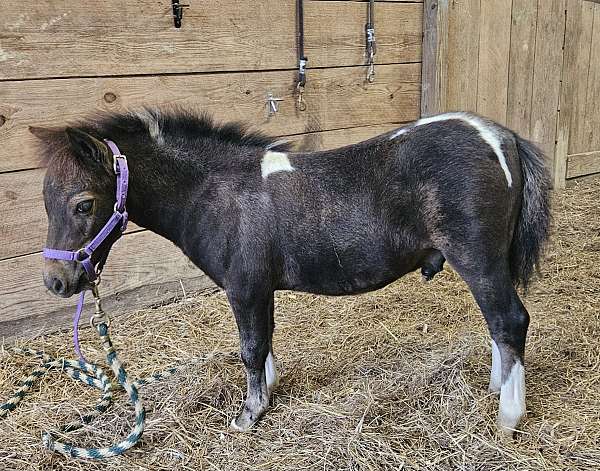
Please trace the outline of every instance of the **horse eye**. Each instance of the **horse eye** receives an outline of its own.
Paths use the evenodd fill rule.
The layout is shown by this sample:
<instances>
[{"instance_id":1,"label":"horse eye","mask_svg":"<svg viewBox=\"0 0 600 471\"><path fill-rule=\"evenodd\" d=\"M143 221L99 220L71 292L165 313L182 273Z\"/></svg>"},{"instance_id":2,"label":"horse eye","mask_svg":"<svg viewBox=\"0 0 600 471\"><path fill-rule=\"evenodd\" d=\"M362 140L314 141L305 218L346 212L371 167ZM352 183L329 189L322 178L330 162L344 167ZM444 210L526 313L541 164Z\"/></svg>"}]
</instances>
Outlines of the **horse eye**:
<instances>
[{"instance_id":1,"label":"horse eye","mask_svg":"<svg viewBox=\"0 0 600 471\"><path fill-rule=\"evenodd\" d=\"M90 212L93 206L93 200L84 200L86 201L82 201L77 204L76 209L77 213L83 214L88 213Z\"/></svg>"}]
</instances>

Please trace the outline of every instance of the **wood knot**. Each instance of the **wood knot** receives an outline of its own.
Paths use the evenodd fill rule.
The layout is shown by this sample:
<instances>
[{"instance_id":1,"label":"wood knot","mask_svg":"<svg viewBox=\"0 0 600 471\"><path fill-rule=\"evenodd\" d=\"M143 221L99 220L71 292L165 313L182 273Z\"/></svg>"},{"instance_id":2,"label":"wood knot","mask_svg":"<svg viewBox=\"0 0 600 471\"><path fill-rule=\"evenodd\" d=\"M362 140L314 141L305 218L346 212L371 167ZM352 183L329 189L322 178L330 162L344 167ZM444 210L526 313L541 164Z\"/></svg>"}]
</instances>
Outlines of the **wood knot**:
<instances>
[{"instance_id":1,"label":"wood knot","mask_svg":"<svg viewBox=\"0 0 600 471\"><path fill-rule=\"evenodd\" d=\"M5 190L5 197L9 200L15 200L18 198L18 194L15 192L11 190L7 190L6 192Z\"/></svg>"},{"instance_id":2,"label":"wood knot","mask_svg":"<svg viewBox=\"0 0 600 471\"><path fill-rule=\"evenodd\" d=\"M0 115L0 127L4 125L5 124L7 120L6 116L2 115Z\"/></svg>"},{"instance_id":3,"label":"wood knot","mask_svg":"<svg viewBox=\"0 0 600 471\"><path fill-rule=\"evenodd\" d=\"M110 92L108 92L104 94L104 100L108 103L113 103L117 98L117 97L114 93Z\"/></svg>"}]
</instances>

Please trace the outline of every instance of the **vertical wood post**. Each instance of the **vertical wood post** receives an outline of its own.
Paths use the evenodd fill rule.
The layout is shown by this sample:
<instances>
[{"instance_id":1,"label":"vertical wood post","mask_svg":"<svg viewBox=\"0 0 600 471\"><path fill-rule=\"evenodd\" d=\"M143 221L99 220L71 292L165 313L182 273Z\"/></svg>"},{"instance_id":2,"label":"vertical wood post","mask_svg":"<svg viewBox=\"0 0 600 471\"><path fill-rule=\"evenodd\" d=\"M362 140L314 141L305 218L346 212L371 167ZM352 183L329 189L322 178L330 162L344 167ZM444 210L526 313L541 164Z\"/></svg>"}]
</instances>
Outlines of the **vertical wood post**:
<instances>
[{"instance_id":1,"label":"vertical wood post","mask_svg":"<svg viewBox=\"0 0 600 471\"><path fill-rule=\"evenodd\" d=\"M423 27L422 87L421 94L421 116L424 117L445 111L446 104L447 76L448 10L448 0L424 0Z\"/></svg>"}]
</instances>

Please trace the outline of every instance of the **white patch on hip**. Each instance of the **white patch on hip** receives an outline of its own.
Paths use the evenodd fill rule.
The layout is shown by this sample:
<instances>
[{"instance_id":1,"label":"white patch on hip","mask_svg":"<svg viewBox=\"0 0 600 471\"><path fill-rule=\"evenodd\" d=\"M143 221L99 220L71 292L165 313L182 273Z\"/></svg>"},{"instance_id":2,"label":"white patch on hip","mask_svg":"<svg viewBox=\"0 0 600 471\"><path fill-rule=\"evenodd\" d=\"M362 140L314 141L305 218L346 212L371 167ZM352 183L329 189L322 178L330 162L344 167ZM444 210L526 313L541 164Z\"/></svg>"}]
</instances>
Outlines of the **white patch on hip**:
<instances>
[{"instance_id":1,"label":"white patch on hip","mask_svg":"<svg viewBox=\"0 0 600 471\"><path fill-rule=\"evenodd\" d=\"M503 383L501 387L498 421L498 425L503 432L512 433L516 428L526 411L525 400L525 370L520 361L516 361L513 366L508 377Z\"/></svg>"},{"instance_id":2,"label":"white patch on hip","mask_svg":"<svg viewBox=\"0 0 600 471\"><path fill-rule=\"evenodd\" d=\"M276 386L277 386L278 382L278 375L274 358L272 352L269 353L265 362L265 368L266 382L269 393L269 395Z\"/></svg>"},{"instance_id":3,"label":"white patch on hip","mask_svg":"<svg viewBox=\"0 0 600 471\"><path fill-rule=\"evenodd\" d=\"M500 138L494 128L476 116L466 113L455 113L457 112L438 115L420 119L408 127L402 128L390 135L389 140L393 139L417 127L436 122L451 120L462 120L477 130L484 141L493 149L504 172L508 183L508 187L512 187L512 177L504 155L502 151Z\"/></svg>"},{"instance_id":4,"label":"white patch on hip","mask_svg":"<svg viewBox=\"0 0 600 471\"><path fill-rule=\"evenodd\" d=\"M501 376L502 370L501 357L499 349L495 341L492 339L492 362L490 375L489 390L491 392L498 393L501 389Z\"/></svg>"},{"instance_id":5,"label":"white patch on hip","mask_svg":"<svg viewBox=\"0 0 600 471\"><path fill-rule=\"evenodd\" d=\"M288 153L267 151L264 155L261 164L261 171L263 179L265 179L270 175L274 173L281 172L291 172L295 170L292 166L289 160Z\"/></svg>"}]
</instances>

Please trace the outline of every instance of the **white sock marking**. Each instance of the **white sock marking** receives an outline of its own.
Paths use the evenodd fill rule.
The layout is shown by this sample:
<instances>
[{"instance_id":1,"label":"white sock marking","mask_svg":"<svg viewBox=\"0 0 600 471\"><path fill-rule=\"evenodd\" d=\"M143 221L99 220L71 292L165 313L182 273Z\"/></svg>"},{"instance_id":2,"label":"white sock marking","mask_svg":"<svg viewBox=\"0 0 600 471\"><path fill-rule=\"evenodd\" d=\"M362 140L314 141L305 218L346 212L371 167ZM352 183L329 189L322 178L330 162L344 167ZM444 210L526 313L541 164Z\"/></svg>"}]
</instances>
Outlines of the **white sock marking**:
<instances>
[{"instance_id":1,"label":"white sock marking","mask_svg":"<svg viewBox=\"0 0 600 471\"><path fill-rule=\"evenodd\" d=\"M495 341L492 339L492 362L490 375L489 390L491 392L499 392L501 388L501 376L502 370L501 357L499 349Z\"/></svg>"},{"instance_id":2,"label":"white sock marking","mask_svg":"<svg viewBox=\"0 0 600 471\"><path fill-rule=\"evenodd\" d=\"M513 365L509 376L501 387L498 421L501 428L507 432L512 432L517 426L520 420L525 413L526 408L525 403L525 370L522 364L518 360Z\"/></svg>"},{"instance_id":3,"label":"white sock marking","mask_svg":"<svg viewBox=\"0 0 600 471\"><path fill-rule=\"evenodd\" d=\"M493 149L504 172L508 183L508 187L512 187L512 177L501 147L501 142L496 132L482 120L476 116L465 113L448 113L421 119L406 128L403 128L390 135L389 139L393 139L403 134L416 127L436 122L451 120L456 119L461 120L467 123L478 131L482 139Z\"/></svg>"},{"instance_id":4,"label":"white sock marking","mask_svg":"<svg viewBox=\"0 0 600 471\"><path fill-rule=\"evenodd\" d=\"M291 164L288 157L287 153L279 152L267 151L264 155L261 164L261 171L263 179L265 179L270 175L277 172L283 172L281 171L291 172L295 170Z\"/></svg>"},{"instance_id":5,"label":"white sock marking","mask_svg":"<svg viewBox=\"0 0 600 471\"><path fill-rule=\"evenodd\" d=\"M267 387L269 392L270 393L274 387L278 385L278 375L274 358L271 352L269 352L268 356L265 362L265 370Z\"/></svg>"}]
</instances>

